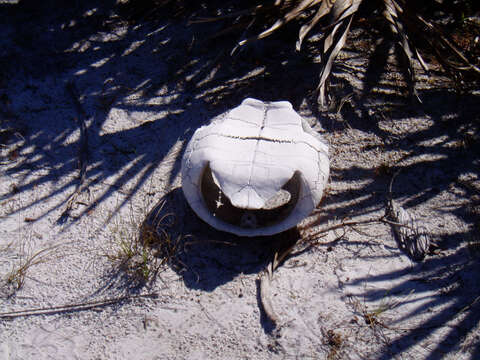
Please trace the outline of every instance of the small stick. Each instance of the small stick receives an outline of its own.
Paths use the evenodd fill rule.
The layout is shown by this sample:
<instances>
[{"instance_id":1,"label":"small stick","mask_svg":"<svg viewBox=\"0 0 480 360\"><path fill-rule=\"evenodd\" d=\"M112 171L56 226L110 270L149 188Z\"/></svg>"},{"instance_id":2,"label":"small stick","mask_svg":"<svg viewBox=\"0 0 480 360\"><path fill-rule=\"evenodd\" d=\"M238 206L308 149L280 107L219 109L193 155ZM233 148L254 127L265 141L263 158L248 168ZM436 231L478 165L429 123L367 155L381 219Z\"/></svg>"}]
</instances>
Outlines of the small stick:
<instances>
[{"instance_id":1,"label":"small stick","mask_svg":"<svg viewBox=\"0 0 480 360\"><path fill-rule=\"evenodd\" d=\"M22 317L38 315L49 315L67 311L81 311L113 304L121 302L127 300L139 298L153 298L153 299L158 297L158 293L147 293L149 294L129 295L121 297L111 298L100 300L88 302L71 304L67 305L39 308L34 308L22 310L0 313L0 319L10 319L18 317Z\"/></svg>"},{"instance_id":2,"label":"small stick","mask_svg":"<svg viewBox=\"0 0 480 360\"><path fill-rule=\"evenodd\" d=\"M381 222L384 222L384 217L386 216L382 216L380 217L371 219L354 221L347 221L343 220L339 223L325 228L324 229L320 229L312 235L309 235L309 238L323 234L336 229L343 228L346 226L350 226L363 225ZM308 227L303 227L299 230L304 230Z\"/></svg>"}]
</instances>

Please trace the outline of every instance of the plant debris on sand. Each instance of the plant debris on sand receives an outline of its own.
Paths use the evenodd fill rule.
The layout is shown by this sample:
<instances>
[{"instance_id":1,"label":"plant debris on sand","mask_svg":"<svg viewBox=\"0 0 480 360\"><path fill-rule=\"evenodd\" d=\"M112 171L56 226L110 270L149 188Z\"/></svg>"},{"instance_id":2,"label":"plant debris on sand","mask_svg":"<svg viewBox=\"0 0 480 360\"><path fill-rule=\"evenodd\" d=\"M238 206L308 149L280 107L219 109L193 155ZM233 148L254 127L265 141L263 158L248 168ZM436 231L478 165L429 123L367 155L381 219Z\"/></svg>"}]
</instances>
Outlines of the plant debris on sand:
<instances>
[{"instance_id":1,"label":"plant debris on sand","mask_svg":"<svg viewBox=\"0 0 480 360\"><path fill-rule=\"evenodd\" d=\"M480 183L479 158L480 90L478 84L478 15L475 1L429 1L413 5L413 1L202 1L80 1L63 6L50 1L0 4L0 275L5 286L0 297L0 358L79 358L143 359L147 358L270 359L296 358L359 359L480 359L479 204ZM287 100L330 143L331 177L322 204L300 226L293 248L279 238L246 240L216 231L197 219L184 200L179 177L181 156L194 130L248 97L266 100ZM421 261L412 261L407 248L400 248L389 228L409 221L385 221L385 202L389 199L427 226L431 242ZM318 107L318 79L325 79L325 101L330 111ZM416 90L422 105L406 96ZM393 187L388 191L393 175L400 169ZM76 93L69 92L66 84L75 84ZM430 70L422 70L419 55ZM417 83L409 86L413 72Z\"/></svg>"}]
</instances>

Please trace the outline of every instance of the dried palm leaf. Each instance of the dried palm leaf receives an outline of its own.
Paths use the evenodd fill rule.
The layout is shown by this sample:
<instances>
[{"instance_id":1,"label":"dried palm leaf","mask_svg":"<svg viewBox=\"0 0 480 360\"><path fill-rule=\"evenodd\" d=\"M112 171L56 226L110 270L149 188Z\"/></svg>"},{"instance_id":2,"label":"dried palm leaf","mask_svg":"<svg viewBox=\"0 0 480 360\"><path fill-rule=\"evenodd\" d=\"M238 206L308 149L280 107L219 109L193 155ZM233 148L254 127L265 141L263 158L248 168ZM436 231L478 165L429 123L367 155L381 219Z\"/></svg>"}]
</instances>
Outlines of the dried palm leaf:
<instances>
[{"instance_id":1,"label":"dried palm leaf","mask_svg":"<svg viewBox=\"0 0 480 360\"><path fill-rule=\"evenodd\" d=\"M385 9L384 11L384 15L388 22L390 22L392 32L400 37L401 45L406 54L409 58L410 61L413 57L413 52L411 49L411 43L406 32L405 26L403 22L400 18L401 15L405 13L404 9L394 0L384 0ZM415 55L425 71L428 71L428 67L421 56L415 48L414 46L415 51Z\"/></svg>"},{"instance_id":2,"label":"dried palm leaf","mask_svg":"<svg viewBox=\"0 0 480 360\"><path fill-rule=\"evenodd\" d=\"M323 0L321 4L314 17L306 24L301 27L299 32L299 36L298 40L296 44L296 51L300 51L303 40L305 37L311 30L323 17L329 13L336 0Z\"/></svg>"},{"instance_id":3,"label":"dried palm leaf","mask_svg":"<svg viewBox=\"0 0 480 360\"><path fill-rule=\"evenodd\" d=\"M284 25L292 20L297 18L304 13L305 10L323 1L321 0L302 0L300 4L290 11L283 16L283 18L279 19L270 27L261 33L251 38L243 40L238 43L239 46L242 46L250 42L258 40L269 36ZM332 1L328 0L326 1Z\"/></svg>"},{"instance_id":4,"label":"dried palm leaf","mask_svg":"<svg viewBox=\"0 0 480 360\"><path fill-rule=\"evenodd\" d=\"M426 20L419 14L409 11L405 11L402 15L405 23L408 23L408 31L421 37L428 43L435 54L437 59L442 65L444 69L456 71L473 71L480 74L480 68L470 62L467 58L454 44L454 43L435 26L430 22ZM397 0L403 4L403 8L407 9L404 0ZM452 56L455 60L451 60Z\"/></svg>"},{"instance_id":5,"label":"dried palm leaf","mask_svg":"<svg viewBox=\"0 0 480 360\"><path fill-rule=\"evenodd\" d=\"M232 54L240 47L254 41L268 37L292 21L303 23L299 31L295 49L299 51L308 34L323 20L322 27L319 32L322 36L321 53L321 70L317 89L319 93L318 100L321 106L326 106L326 85L332 69L333 63L344 45L354 16L363 0L277 0L273 3L267 4L257 0L256 5L218 16L193 19L190 23L235 19L235 25L229 24L222 34L243 28L243 34L231 53ZM416 77L415 62L418 61L424 70L428 72L428 67L417 48L419 38L424 43L429 44L441 65L453 75L465 71L472 71L480 73L480 68L470 62L458 48L431 23L418 14L407 0L383 0L384 9L383 14L395 36L407 61L408 75L408 82L410 89L410 93L420 100L415 88ZM266 21L274 24L253 37L248 37L247 33L254 23L258 25Z\"/></svg>"},{"instance_id":6,"label":"dried palm leaf","mask_svg":"<svg viewBox=\"0 0 480 360\"><path fill-rule=\"evenodd\" d=\"M336 31L340 26L343 22L346 17L352 14L356 11L361 0L339 0L334 3L330 11L330 20L329 27L333 27L333 29L329 35L325 37L324 42L324 53L327 52L333 43ZM355 10L351 11L354 1L358 4Z\"/></svg>"},{"instance_id":7,"label":"dried palm leaf","mask_svg":"<svg viewBox=\"0 0 480 360\"><path fill-rule=\"evenodd\" d=\"M413 61L414 53L411 48L409 39L404 27L404 25L400 19L399 14L403 13L403 9L393 0L384 0L385 9L384 12L384 16L389 23L393 33L399 37L399 43L403 51L408 63L409 83L410 91L420 103L421 101L415 88L416 79L415 75L414 60ZM428 72L428 68L419 53L415 50L415 55L424 69Z\"/></svg>"},{"instance_id":8,"label":"dried palm leaf","mask_svg":"<svg viewBox=\"0 0 480 360\"><path fill-rule=\"evenodd\" d=\"M421 261L425 258L430 246L430 237L428 229L420 220L416 218L414 214L406 210L394 201L392 195L392 187L393 181L398 173L398 171L392 178L389 189L389 193L386 205L385 216L386 221L390 224L394 237L400 249L406 253L413 261Z\"/></svg>"},{"instance_id":9,"label":"dried palm leaf","mask_svg":"<svg viewBox=\"0 0 480 360\"><path fill-rule=\"evenodd\" d=\"M325 93L327 80L330 74L334 59L335 59L345 43L347 36L354 14L357 10L362 0L337 0L333 5L330 12L330 24L335 26L331 32L324 40L324 47L323 52L325 56L322 58L320 78L318 89L319 92L318 101L321 107L326 107L326 98Z\"/></svg>"}]
</instances>

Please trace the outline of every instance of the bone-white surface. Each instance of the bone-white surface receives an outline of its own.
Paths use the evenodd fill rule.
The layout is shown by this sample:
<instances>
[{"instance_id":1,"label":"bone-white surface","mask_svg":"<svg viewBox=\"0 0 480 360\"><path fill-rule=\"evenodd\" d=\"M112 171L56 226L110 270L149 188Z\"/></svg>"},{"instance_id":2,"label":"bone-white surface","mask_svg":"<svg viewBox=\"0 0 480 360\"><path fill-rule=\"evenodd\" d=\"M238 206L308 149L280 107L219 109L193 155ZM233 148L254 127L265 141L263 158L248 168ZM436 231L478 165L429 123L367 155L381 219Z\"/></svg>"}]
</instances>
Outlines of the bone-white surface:
<instances>
[{"instance_id":1,"label":"bone-white surface","mask_svg":"<svg viewBox=\"0 0 480 360\"><path fill-rule=\"evenodd\" d=\"M188 145L182 161L182 187L187 200L197 215L215 228L242 236L271 235L291 228L311 213L321 199L329 174L328 146L319 135L315 136L309 126L293 109L292 105L287 101L269 102L248 98L243 101L241 105L218 117L209 125L199 128L195 133ZM214 216L205 205L201 189L201 179L208 163L213 175L222 191L235 207L248 210L262 209L268 199L272 198L298 170L301 174L301 190L298 202L290 215L280 223L261 228L247 229L224 222ZM305 131L306 126L310 131Z\"/></svg>"}]
</instances>

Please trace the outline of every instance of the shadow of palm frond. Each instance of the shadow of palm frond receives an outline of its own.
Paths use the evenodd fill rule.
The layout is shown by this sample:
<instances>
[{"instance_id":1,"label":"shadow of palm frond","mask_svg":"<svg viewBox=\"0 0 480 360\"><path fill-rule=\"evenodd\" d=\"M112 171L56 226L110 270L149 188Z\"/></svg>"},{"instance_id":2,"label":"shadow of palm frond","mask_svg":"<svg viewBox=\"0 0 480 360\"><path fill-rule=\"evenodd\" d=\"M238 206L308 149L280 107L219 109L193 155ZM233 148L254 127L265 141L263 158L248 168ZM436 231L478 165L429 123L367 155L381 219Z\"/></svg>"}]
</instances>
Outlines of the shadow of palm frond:
<instances>
[{"instance_id":1,"label":"shadow of palm frond","mask_svg":"<svg viewBox=\"0 0 480 360\"><path fill-rule=\"evenodd\" d=\"M200 27L193 26L186 28L165 14L155 21L126 20L118 15L118 7L115 0L99 3L83 2L67 9L57 8L54 2L35 4L24 2L17 6L0 9L6 16L1 62L5 70L3 79L5 86L1 97L4 107L2 111L2 142L5 148L3 167L11 182L2 192L2 200L8 202L18 194L38 193L28 201L13 205L9 215L41 207L45 210L34 219L38 220L61 210L78 182L78 152L82 151L77 118L85 123L88 140L88 164L86 168L86 200L79 201L76 219L93 210L120 190L129 193L120 208L154 176L161 176L166 188L178 175L182 146L196 128L210 118L237 104L246 96L289 98L294 104L309 85L297 86L293 92L286 83L299 82L301 75L293 71L303 60L290 59L291 51L280 51L263 63L259 54L254 60L246 53L234 58L227 54L228 45L214 46L216 40L203 40ZM72 99L64 85L73 81L79 91L79 99ZM272 74L284 71L285 87L279 87ZM86 116L75 111L75 100L80 101ZM312 71L314 66L305 64L305 71ZM127 119L120 124L118 118Z\"/></svg>"},{"instance_id":2,"label":"shadow of palm frond","mask_svg":"<svg viewBox=\"0 0 480 360\"><path fill-rule=\"evenodd\" d=\"M466 247L459 247L453 254L436 257L430 257L424 262L416 265L407 273L403 272L389 272L379 275L356 279L357 284L367 283L375 288L377 282L395 281L395 285L387 289L377 290L368 290L359 295L368 303L373 302L377 303L389 296L395 296L401 294L414 294L411 300L399 300L401 310L393 310L389 312L392 318L388 323L388 328L396 332L395 339L385 346L383 359L391 358L400 355L414 346L419 344L426 349L426 359L435 359L449 353L462 352L470 354L473 360L480 350L475 333L480 321L479 309L480 289L474 274L478 273L480 264L478 260L478 256L474 257L469 254ZM433 335L438 339L435 344L431 344L427 339ZM458 234L460 238L466 234ZM404 280L398 282L399 278Z\"/></svg>"},{"instance_id":3,"label":"shadow of palm frond","mask_svg":"<svg viewBox=\"0 0 480 360\"><path fill-rule=\"evenodd\" d=\"M476 144L479 138L479 96L474 93L458 95L449 88L419 91L424 106L404 109L408 101L404 101L400 108L385 105L384 97L367 94L352 97L352 108L344 108L341 126L351 142L349 153L344 154L345 138L339 144L339 160L332 159L331 193L322 205L328 211L334 210L334 218L350 218L367 215L375 218L383 213L384 202L388 197L388 184L394 172L401 170L393 185L392 197L409 209L414 209L430 226L434 239L430 254L423 263L417 263L405 268L357 277L348 285L368 288L354 296L380 311L384 300L397 297L399 306L389 311L386 324L392 340L387 342L378 358L389 359L423 348L422 358L434 359L457 353L474 360L480 352L478 341L480 287L476 279L480 264L477 250L480 219L478 209L478 198L480 193L478 161L480 155ZM366 261L374 259L381 261L390 257L384 254L361 256L352 249L352 259L359 256ZM375 327L371 319L366 319L366 327ZM386 235L381 235L370 242L381 241ZM348 245L348 236L344 246L358 247L358 243ZM353 110L363 108L360 117ZM335 121L331 126L332 130L339 129ZM332 149L335 155L335 140ZM362 105L357 101L366 100ZM414 294L410 298L404 294Z\"/></svg>"},{"instance_id":4,"label":"shadow of palm frond","mask_svg":"<svg viewBox=\"0 0 480 360\"><path fill-rule=\"evenodd\" d=\"M230 39L228 34L208 37L222 28L216 23L186 25L184 20L172 19L170 13L158 14L155 20L127 19L117 15L117 1L75 2L74 6L58 7L54 1L33 5L29 2L0 10L5 22L0 25L0 63L2 67L0 100L3 106L1 113L2 171L10 181L2 186L2 204L14 203L8 214L27 213L35 208L41 209L38 218L58 216L78 181L79 130L73 101L65 90L65 84L73 80L79 90L81 103L86 115L89 156L85 182L91 193L75 213L79 218L105 203L113 208L112 215L156 178L163 192L176 182L183 146L198 126L249 96L270 100L283 99L291 101L297 110L304 101L320 119L332 147L332 191L322 204L339 218L378 212L383 208L390 174L402 169L393 189L393 197L408 208L427 209L432 203L436 205L435 231L441 233L442 211L472 226L477 220L465 211L471 196L478 195L468 184L478 173L479 92L459 95L446 86L433 91L428 85L418 91L424 105L412 105L398 90L408 89L404 79L387 78L399 73L385 56L367 66L366 46L355 46L355 38L348 42L344 54L333 67L332 94L340 100L351 94L346 105L327 113L315 113L313 88L317 81L315 42L304 44L313 52L297 54L285 46L283 35L253 43L232 57L228 55L238 39ZM445 255L431 255L424 263L413 266L409 274L394 272L362 278L356 281L371 283L388 279L401 280L390 292L414 290L428 299L405 316L412 316L435 306L439 309L393 342L386 353L400 354L432 333L432 329L461 315L460 323L439 343L444 352L454 351L460 346L462 334L472 334L478 321L478 285L468 276L478 273L478 258L470 259L465 252L469 236L475 236L479 231L459 227L458 233L442 234L436 242ZM187 287L210 291L240 274L257 272L270 254L261 247L199 242L189 244L180 259L188 270L182 276ZM363 296L374 301L384 295L368 290ZM126 195L120 204L111 204L117 191ZM386 41L380 44L373 57L389 47ZM362 88L360 75L370 80L368 86ZM193 231L208 234L208 228L198 228ZM354 243L358 247L369 243L368 239ZM479 355L479 346L474 344L472 354ZM177 202L184 202L177 189ZM436 357L435 347L428 356ZM211 257L205 258L207 247ZM457 287L460 278L464 285ZM22 195L22 202L15 202Z\"/></svg>"},{"instance_id":5,"label":"shadow of palm frond","mask_svg":"<svg viewBox=\"0 0 480 360\"><path fill-rule=\"evenodd\" d=\"M156 251L156 257L162 262L169 265L176 273L180 275L188 288L212 292L218 287L223 285L244 274L258 274L273 258L276 252L280 254L299 240L301 236L296 229L279 234L265 237L243 238L216 230L206 223L199 219L186 202L181 188L176 188L164 195L160 200L150 211L142 222L141 231L144 234L153 234L152 240L143 244Z\"/></svg>"}]
</instances>

